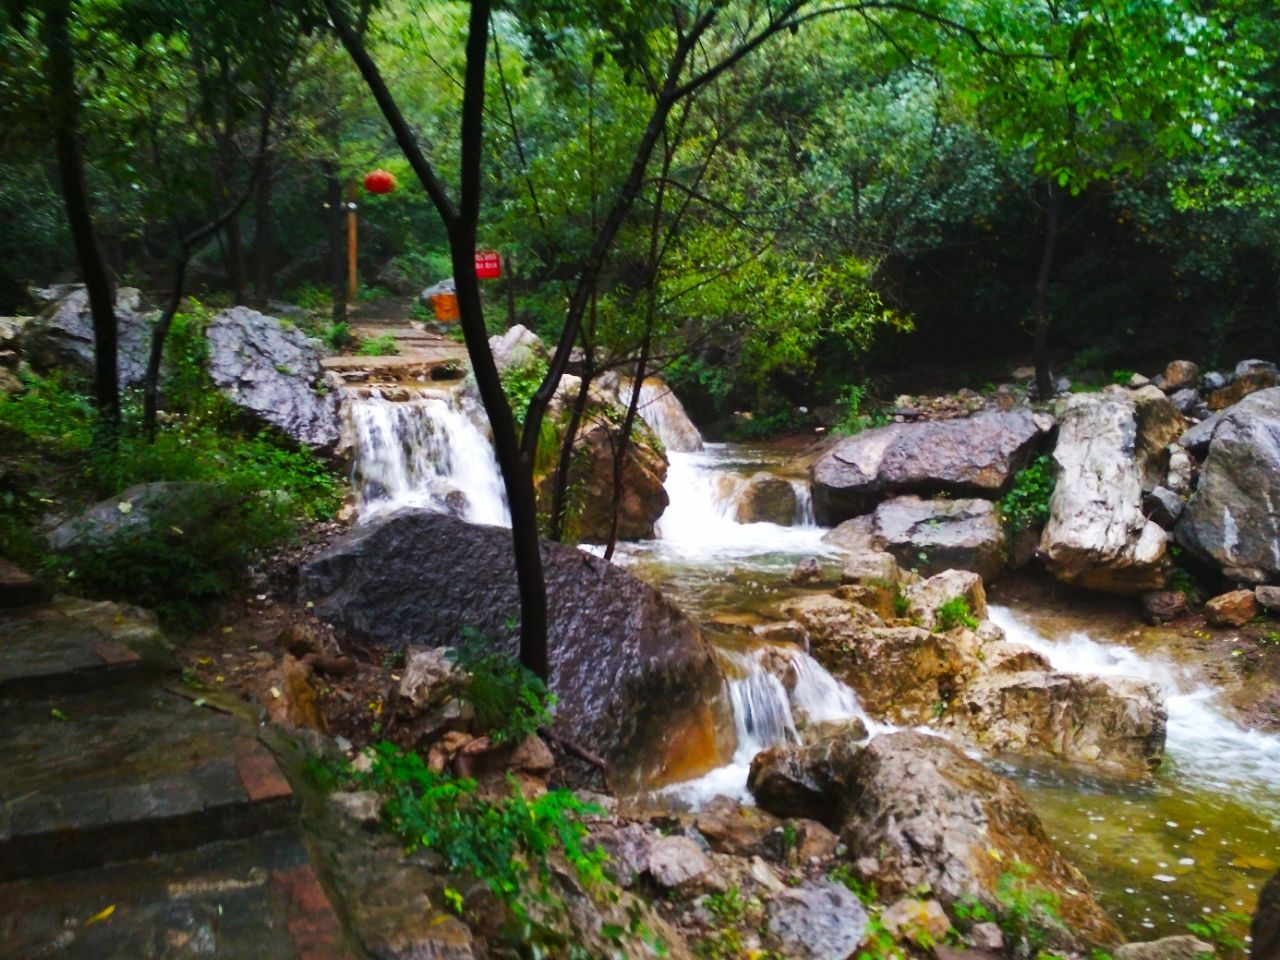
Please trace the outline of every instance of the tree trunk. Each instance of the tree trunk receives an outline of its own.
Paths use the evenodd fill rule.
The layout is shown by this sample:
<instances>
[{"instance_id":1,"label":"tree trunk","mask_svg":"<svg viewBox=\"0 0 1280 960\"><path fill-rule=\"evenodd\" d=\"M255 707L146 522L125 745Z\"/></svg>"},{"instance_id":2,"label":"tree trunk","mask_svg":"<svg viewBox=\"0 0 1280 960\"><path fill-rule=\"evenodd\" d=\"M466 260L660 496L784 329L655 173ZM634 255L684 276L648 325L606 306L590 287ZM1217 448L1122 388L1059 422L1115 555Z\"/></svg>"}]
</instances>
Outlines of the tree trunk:
<instances>
[{"instance_id":1,"label":"tree trunk","mask_svg":"<svg viewBox=\"0 0 1280 960\"><path fill-rule=\"evenodd\" d=\"M589 338L584 338L584 359L580 386L575 399L561 444L556 472L553 478L553 491L549 539L563 543L565 522L568 506L568 492L574 447L579 429L588 404L590 386L594 377L594 345Z\"/></svg>"},{"instance_id":2,"label":"tree trunk","mask_svg":"<svg viewBox=\"0 0 1280 960\"><path fill-rule=\"evenodd\" d=\"M328 209L329 281L332 298L332 320L334 324L347 322L346 277L346 226L344 189L335 163L326 163L326 202Z\"/></svg>"},{"instance_id":3,"label":"tree trunk","mask_svg":"<svg viewBox=\"0 0 1280 960\"><path fill-rule=\"evenodd\" d=\"M174 317L181 303L189 259L189 250L184 243L174 271L169 300L164 311L152 331L144 388L144 404L143 427L148 442L154 442L156 434L156 424L158 405L158 385L165 342Z\"/></svg>"},{"instance_id":4,"label":"tree trunk","mask_svg":"<svg viewBox=\"0 0 1280 960\"><path fill-rule=\"evenodd\" d=\"M45 67L60 185L72 238L91 309L95 352L95 395L98 411L109 436L114 435L120 424L120 394L118 364L118 327L114 309L114 293L110 277L95 236L85 179L77 126L80 103L75 80L75 65L69 30L70 0L53 0L47 7L46 26L47 49Z\"/></svg>"},{"instance_id":5,"label":"tree trunk","mask_svg":"<svg viewBox=\"0 0 1280 960\"><path fill-rule=\"evenodd\" d=\"M646 330L637 363L627 410L620 431L619 441L614 451L614 467L611 524L604 559L611 560L615 551L619 533L620 519L625 482L625 467L630 445L630 439L637 415L640 395L646 375L651 342L652 316Z\"/></svg>"},{"instance_id":6,"label":"tree trunk","mask_svg":"<svg viewBox=\"0 0 1280 960\"><path fill-rule=\"evenodd\" d=\"M254 287L256 299L264 304L275 296L274 286L275 240L272 207L274 172L273 157L269 154L264 157L256 186L254 210Z\"/></svg>"},{"instance_id":7,"label":"tree trunk","mask_svg":"<svg viewBox=\"0 0 1280 960\"><path fill-rule=\"evenodd\" d=\"M1049 340L1050 316L1048 306L1049 283L1052 275L1058 239L1062 189L1054 180L1048 182L1048 199L1045 237L1035 290L1035 319L1033 353L1037 395L1042 400L1051 399L1055 392L1050 363Z\"/></svg>"},{"instance_id":8,"label":"tree trunk","mask_svg":"<svg viewBox=\"0 0 1280 960\"><path fill-rule=\"evenodd\" d=\"M243 242L239 218L234 216L227 222L225 229L227 244L227 268L232 290L233 304L238 305L246 304L248 300L244 258Z\"/></svg>"}]
</instances>

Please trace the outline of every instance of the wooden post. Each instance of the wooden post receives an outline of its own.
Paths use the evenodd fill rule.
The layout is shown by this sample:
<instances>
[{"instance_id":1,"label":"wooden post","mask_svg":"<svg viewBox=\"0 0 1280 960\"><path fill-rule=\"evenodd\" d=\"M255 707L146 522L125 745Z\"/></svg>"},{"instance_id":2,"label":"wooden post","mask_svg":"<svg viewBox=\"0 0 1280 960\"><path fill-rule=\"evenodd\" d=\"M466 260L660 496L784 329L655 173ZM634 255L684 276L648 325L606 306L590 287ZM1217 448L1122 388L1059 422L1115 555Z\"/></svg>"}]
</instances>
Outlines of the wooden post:
<instances>
[{"instance_id":1,"label":"wooden post","mask_svg":"<svg viewBox=\"0 0 1280 960\"><path fill-rule=\"evenodd\" d=\"M357 260L357 217L356 210L357 186L355 178L348 179L346 194L348 207L347 214L347 252L348 256L347 297L348 302L355 302L358 291Z\"/></svg>"}]
</instances>

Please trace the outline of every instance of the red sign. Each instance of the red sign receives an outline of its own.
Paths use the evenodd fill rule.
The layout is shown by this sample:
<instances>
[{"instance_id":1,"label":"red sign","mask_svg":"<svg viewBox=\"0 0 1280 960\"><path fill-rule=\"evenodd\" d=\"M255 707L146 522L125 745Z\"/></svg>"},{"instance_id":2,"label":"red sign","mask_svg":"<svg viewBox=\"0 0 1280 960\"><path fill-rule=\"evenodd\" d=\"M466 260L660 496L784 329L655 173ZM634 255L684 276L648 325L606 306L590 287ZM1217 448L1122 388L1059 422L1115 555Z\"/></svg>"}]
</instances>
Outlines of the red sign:
<instances>
[{"instance_id":1,"label":"red sign","mask_svg":"<svg viewBox=\"0 0 1280 960\"><path fill-rule=\"evenodd\" d=\"M490 250L476 251L475 258L476 276L480 279L495 279L501 277L501 259L498 252Z\"/></svg>"},{"instance_id":2,"label":"red sign","mask_svg":"<svg viewBox=\"0 0 1280 960\"><path fill-rule=\"evenodd\" d=\"M377 169L366 174L363 181L365 189L371 194L389 194L396 188L396 181L393 175L385 170Z\"/></svg>"}]
</instances>

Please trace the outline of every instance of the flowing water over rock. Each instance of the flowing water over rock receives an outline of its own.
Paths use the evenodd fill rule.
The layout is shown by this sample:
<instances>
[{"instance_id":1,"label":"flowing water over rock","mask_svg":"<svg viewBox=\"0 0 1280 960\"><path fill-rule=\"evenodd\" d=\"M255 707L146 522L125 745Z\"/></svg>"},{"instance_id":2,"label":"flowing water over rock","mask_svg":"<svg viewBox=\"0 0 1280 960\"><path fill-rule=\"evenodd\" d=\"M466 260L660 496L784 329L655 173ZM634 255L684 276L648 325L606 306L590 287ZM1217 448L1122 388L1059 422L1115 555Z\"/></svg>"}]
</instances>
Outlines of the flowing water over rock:
<instances>
[{"instance_id":1,"label":"flowing water over rock","mask_svg":"<svg viewBox=\"0 0 1280 960\"><path fill-rule=\"evenodd\" d=\"M1060 672L1138 677L1163 687L1169 712L1166 763L1151 781L1137 784L1108 781L1049 763L988 761L1021 784L1061 850L1086 873L1104 903L1130 937L1144 938L1177 933L1200 913L1251 910L1258 890L1280 863L1280 737L1242 728L1189 666L1134 651L1102 634L1049 630L1027 605L1018 608L992 607L991 617L1013 640L1037 650ZM620 544L617 560L676 600L702 626L728 679L721 696L733 719L735 748L727 764L662 790L676 804L697 806L720 794L743 798L751 757L768 746L798 742L806 722L860 717L873 734L890 728L867 719L854 693L797 646L759 639L750 628L774 617L777 603L802 591L787 576L800 560L815 558L836 568L841 556L814 521L808 483L792 480L796 506L791 525L739 522L735 496L754 474L780 472L784 460L778 453L727 444L703 444L666 387L645 383L640 414L663 440L671 462L665 485L671 501L651 541ZM417 399L395 403L375 397L353 403L350 415L360 445L355 469L363 519L403 505L418 505L487 523L508 523L501 480L480 412L455 395L424 394ZM1120 636L1128 625L1118 616L1111 636Z\"/></svg>"},{"instance_id":2,"label":"flowing water over rock","mask_svg":"<svg viewBox=\"0 0 1280 960\"><path fill-rule=\"evenodd\" d=\"M405 506L420 507L450 513L477 524L510 525L502 477L487 432L487 422L476 404L455 392L426 393L409 400L389 400L377 395L351 401L348 415L357 439L353 486L360 491L360 516L363 521Z\"/></svg>"}]
</instances>

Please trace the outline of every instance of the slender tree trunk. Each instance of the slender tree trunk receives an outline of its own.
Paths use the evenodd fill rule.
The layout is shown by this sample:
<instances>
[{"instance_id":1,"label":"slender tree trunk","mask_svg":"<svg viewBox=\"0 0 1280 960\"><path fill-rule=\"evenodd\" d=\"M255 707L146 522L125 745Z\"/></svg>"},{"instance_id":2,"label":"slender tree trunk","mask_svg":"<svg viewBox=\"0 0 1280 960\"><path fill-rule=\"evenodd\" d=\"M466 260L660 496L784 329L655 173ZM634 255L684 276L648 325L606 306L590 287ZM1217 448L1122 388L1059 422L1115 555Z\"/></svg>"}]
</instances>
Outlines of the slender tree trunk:
<instances>
[{"instance_id":1,"label":"slender tree trunk","mask_svg":"<svg viewBox=\"0 0 1280 960\"><path fill-rule=\"evenodd\" d=\"M590 387L594 377L594 362L595 356L593 336L584 336L583 352L584 356L580 386L575 399L561 444L556 472L553 479L553 492L549 539L563 543L568 504L568 491L571 475L574 445L588 404ZM589 325L594 330L595 302L593 298L591 310L592 315Z\"/></svg>"},{"instance_id":2,"label":"slender tree trunk","mask_svg":"<svg viewBox=\"0 0 1280 960\"><path fill-rule=\"evenodd\" d=\"M346 279L346 226L344 188L335 163L327 163L326 168L326 198L328 218L328 230L329 258L328 269L330 288L332 296L332 323L345 323L347 318Z\"/></svg>"},{"instance_id":3,"label":"slender tree trunk","mask_svg":"<svg viewBox=\"0 0 1280 960\"><path fill-rule=\"evenodd\" d=\"M1053 270L1059 233L1062 190L1054 180L1048 182L1048 195L1045 237L1035 290L1035 318L1033 352L1037 394L1041 400L1051 399L1055 392L1050 363L1049 339L1050 317L1048 306L1049 285Z\"/></svg>"},{"instance_id":4,"label":"slender tree trunk","mask_svg":"<svg viewBox=\"0 0 1280 960\"><path fill-rule=\"evenodd\" d=\"M381 75L337 0L322 0L339 37L363 77L404 154L447 226L461 324L476 382L493 434L495 453L502 472L512 519L513 546L521 606L520 658L525 667L545 680L549 675L546 592L531 469L522 456L515 424L489 347L474 260L480 205L485 70L491 0L472 0L466 48L466 70L463 88L459 206L455 209Z\"/></svg>"},{"instance_id":5,"label":"slender tree trunk","mask_svg":"<svg viewBox=\"0 0 1280 960\"><path fill-rule=\"evenodd\" d=\"M95 352L95 395L98 411L109 436L115 435L120 421L120 394L118 364L118 331L112 283L95 236L77 128L80 103L75 80L75 64L69 29L70 0L51 0L46 9L46 79L49 89L52 122L60 185L72 238L91 309Z\"/></svg>"},{"instance_id":6,"label":"slender tree trunk","mask_svg":"<svg viewBox=\"0 0 1280 960\"><path fill-rule=\"evenodd\" d=\"M274 179L273 157L268 153L263 159L257 183L254 207L254 287L257 300L264 303L274 297L275 234L272 213L272 206Z\"/></svg>"},{"instance_id":7,"label":"slender tree trunk","mask_svg":"<svg viewBox=\"0 0 1280 960\"><path fill-rule=\"evenodd\" d=\"M144 412L143 419L144 433L149 443L155 440L158 403L158 386L164 347L171 324L180 306L189 262L189 250L184 243L175 266L168 303L152 331L144 389Z\"/></svg>"},{"instance_id":8,"label":"slender tree trunk","mask_svg":"<svg viewBox=\"0 0 1280 960\"><path fill-rule=\"evenodd\" d=\"M618 443L614 451L614 467L611 521L604 559L611 560L615 551L619 535L622 504L625 485L625 470L630 447L630 439L637 415L640 395L647 372L652 332L652 316L650 316L637 363L627 410L620 431Z\"/></svg>"}]
</instances>

